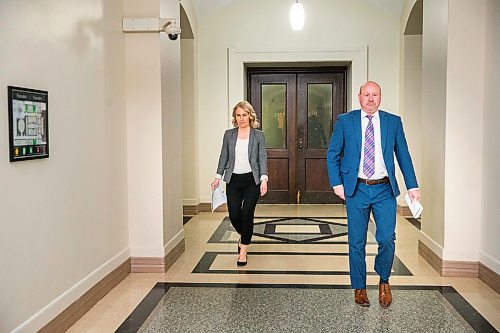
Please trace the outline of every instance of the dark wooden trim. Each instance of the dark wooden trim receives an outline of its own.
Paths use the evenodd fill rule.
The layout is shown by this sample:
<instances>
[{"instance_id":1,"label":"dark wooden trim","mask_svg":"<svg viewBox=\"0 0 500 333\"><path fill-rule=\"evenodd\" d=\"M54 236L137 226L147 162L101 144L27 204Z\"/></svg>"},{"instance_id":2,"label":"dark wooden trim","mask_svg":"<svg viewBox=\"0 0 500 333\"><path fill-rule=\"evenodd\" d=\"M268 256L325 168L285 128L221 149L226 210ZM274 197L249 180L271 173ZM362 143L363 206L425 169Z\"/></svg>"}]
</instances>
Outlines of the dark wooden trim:
<instances>
[{"instance_id":1,"label":"dark wooden trim","mask_svg":"<svg viewBox=\"0 0 500 333\"><path fill-rule=\"evenodd\" d=\"M500 275L495 272L485 265L481 263L479 263L479 279L481 280L491 288L500 294Z\"/></svg>"},{"instance_id":2,"label":"dark wooden trim","mask_svg":"<svg viewBox=\"0 0 500 333\"><path fill-rule=\"evenodd\" d=\"M427 261L441 276L446 277L479 277L479 263L472 261L455 261L443 260L437 255L428 247L424 243L419 240L418 243L418 251L419 255Z\"/></svg>"},{"instance_id":3,"label":"dark wooden trim","mask_svg":"<svg viewBox=\"0 0 500 333\"><path fill-rule=\"evenodd\" d=\"M185 239L184 239L171 251L169 252L165 258L165 271L168 271L171 267L176 261L185 251Z\"/></svg>"},{"instance_id":4,"label":"dark wooden trim","mask_svg":"<svg viewBox=\"0 0 500 333\"><path fill-rule=\"evenodd\" d=\"M198 206L198 211L201 212L211 212L211 203L200 203ZM223 204L214 211L217 212L227 212L227 205L225 204Z\"/></svg>"},{"instance_id":5,"label":"dark wooden trim","mask_svg":"<svg viewBox=\"0 0 500 333\"><path fill-rule=\"evenodd\" d=\"M101 299L110 291L128 276L131 271L131 260L128 259L120 265L95 285L52 320L42 328L39 332L44 333L49 333L65 332L84 315Z\"/></svg>"},{"instance_id":6,"label":"dark wooden trim","mask_svg":"<svg viewBox=\"0 0 500 333\"><path fill-rule=\"evenodd\" d=\"M409 207L407 206L403 206L398 204L397 207L397 213L404 217L411 217L413 216Z\"/></svg>"},{"instance_id":7,"label":"dark wooden trim","mask_svg":"<svg viewBox=\"0 0 500 333\"><path fill-rule=\"evenodd\" d=\"M431 267L437 271L441 276L442 274L442 269L443 263L441 258L437 255L428 247L420 240L418 242L418 253L423 259L429 263Z\"/></svg>"},{"instance_id":8,"label":"dark wooden trim","mask_svg":"<svg viewBox=\"0 0 500 333\"><path fill-rule=\"evenodd\" d=\"M177 246L164 257L131 257L131 272L136 273L163 273L167 271L175 262L182 254L185 250L185 240L183 239Z\"/></svg>"},{"instance_id":9,"label":"dark wooden trim","mask_svg":"<svg viewBox=\"0 0 500 333\"><path fill-rule=\"evenodd\" d=\"M183 208L183 215L186 216L194 216L198 214L199 212L199 205L184 205Z\"/></svg>"}]
</instances>

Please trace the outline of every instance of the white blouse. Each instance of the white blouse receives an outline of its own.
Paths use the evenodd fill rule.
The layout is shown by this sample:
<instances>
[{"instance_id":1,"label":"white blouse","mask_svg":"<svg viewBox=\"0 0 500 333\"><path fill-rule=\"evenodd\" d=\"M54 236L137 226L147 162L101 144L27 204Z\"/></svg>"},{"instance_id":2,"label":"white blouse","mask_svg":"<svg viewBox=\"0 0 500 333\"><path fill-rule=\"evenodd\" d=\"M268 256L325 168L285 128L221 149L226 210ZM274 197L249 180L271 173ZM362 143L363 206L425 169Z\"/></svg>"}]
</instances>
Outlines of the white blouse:
<instances>
[{"instance_id":1,"label":"white blouse","mask_svg":"<svg viewBox=\"0 0 500 333\"><path fill-rule=\"evenodd\" d=\"M249 145L249 138L243 139L238 138L236 142L235 151L235 164L234 168L233 173L238 174L243 174L248 173L252 171L249 161L248 147Z\"/></svg>"}]
</instances>

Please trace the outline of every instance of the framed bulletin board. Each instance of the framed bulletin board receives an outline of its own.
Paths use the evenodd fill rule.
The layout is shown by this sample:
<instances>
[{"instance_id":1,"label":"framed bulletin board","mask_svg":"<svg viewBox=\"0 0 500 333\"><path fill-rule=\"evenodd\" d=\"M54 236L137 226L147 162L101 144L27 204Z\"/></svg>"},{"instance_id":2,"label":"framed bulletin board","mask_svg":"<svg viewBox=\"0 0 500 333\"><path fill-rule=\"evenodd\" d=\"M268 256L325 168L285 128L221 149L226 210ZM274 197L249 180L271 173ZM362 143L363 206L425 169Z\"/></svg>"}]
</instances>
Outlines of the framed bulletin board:
<instances>
[{"instance_id":1,"label":"framed bulletin board","mask_svg":"<svg viewBox=\"0 0 500 333\"><path fill-rule=\"evenodd\" d=\"M13 162L25 160L45 158L49 157L48 109L48 92L39 90L8 86L8 105L9 127L9 143L10 161Z\"/></svg>"}]
</instances>

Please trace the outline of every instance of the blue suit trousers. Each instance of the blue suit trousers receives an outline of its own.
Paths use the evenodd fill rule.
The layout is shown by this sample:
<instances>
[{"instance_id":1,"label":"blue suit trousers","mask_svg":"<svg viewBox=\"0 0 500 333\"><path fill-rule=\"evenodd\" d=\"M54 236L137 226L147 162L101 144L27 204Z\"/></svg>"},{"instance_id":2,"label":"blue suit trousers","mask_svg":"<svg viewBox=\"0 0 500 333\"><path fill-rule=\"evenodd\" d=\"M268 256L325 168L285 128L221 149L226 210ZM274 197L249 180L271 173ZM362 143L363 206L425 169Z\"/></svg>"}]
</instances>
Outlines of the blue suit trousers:
<instances>
[{"instance_id":1,"label":"blue suit trousers","mask_svg":"<svg viewBox=\"0 0 500 333\"><path fill-rule=\"evenodd\" d=\"M373 213L376 226L376 232L375 237L378 244L378 252L375 259L375 266L374 268L382 280L388 280L391 273L395 250L396 201L390 184L367 185L363 183L358 183L352 196L346 196L346 204L348 223L349 259L351 285L353 289L366 289L366 263L365 259L366 249L367 232L370 214Z\"/></svg>"}]
</instances>

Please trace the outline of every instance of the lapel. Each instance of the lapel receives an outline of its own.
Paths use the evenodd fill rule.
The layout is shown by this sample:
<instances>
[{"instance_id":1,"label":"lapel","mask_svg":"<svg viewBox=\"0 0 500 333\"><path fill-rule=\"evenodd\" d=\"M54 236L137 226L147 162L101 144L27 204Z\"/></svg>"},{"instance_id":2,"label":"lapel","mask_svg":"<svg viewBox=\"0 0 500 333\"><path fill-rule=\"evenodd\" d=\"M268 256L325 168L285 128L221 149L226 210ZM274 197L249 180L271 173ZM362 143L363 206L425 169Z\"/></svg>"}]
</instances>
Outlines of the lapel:
<instances>
[{"instance_id":1,"label":"lapel","mask_svg":"<svg viewBox=\"0 0 500 333\"><path fill-rule=\"evenodd\" d=\"M379 110L380 122L381 142L382 152L384 156L385 153L387 136L388 128L388 118L386 112Z\"/></svg>"},{"instance_id":2,"label":"lapel","mask_svg":"<svg viewBox=\"0 0 500 333\"><path fill-rule=\"evenodd\" d=\"M357 146L359 153L358 155L360 156L362 150L361 149L362 139L361 118L361 111L359 110L355 110L350 112L351 116L351 122L353 126L354 131L357 142Z\"/></svg>"},{"instance_id":3,"label":"lapel","mask_svg":"<svg viewBox=\"0 0 500 333\"><path fill-rule=\"evenodd\" d=\"M250 130L249 137L248 153L248 157L250 161L251 151L252 153L252 147L254 143L255 139L255 131L252 127Z\"/></svg>"},{"instance_id":4,"label":"lapel","mask_svg":"<svg viewBox=\"0 0 500 333\"><path fill-rule=\"evenodd\" d=\"M237 140L238 132L238 128L234 128L231 133L231 138L229 142L229 150L232 155L233 159L235 158L235 148Z\"/></svg>"}]
</instances>

